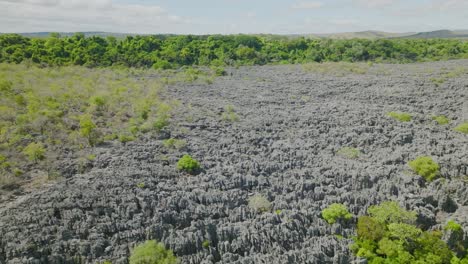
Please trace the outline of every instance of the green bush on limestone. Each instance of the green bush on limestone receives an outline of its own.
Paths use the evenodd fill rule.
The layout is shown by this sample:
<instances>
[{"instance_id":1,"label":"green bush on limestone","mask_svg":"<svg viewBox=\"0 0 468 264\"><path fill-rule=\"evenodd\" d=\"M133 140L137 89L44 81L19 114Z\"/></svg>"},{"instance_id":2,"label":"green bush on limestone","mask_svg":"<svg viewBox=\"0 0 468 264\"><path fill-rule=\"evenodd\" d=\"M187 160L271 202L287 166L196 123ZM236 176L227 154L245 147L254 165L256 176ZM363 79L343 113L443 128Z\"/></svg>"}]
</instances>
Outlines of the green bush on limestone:
<instances>
[{"instance_id":1,"label":"green bush on limestone","mask_svg":"<svg viewBox=\"0 0 468 264\"><path fill-rule=\"evenodd\" d=\"M165 248L164 244L156 242L155 240L149 240L144 243L137 246L133 249L131 255L129 259L129 264L174 264L179 263L177 259L174 255L172 251Z\"/></svg>"},{"instance_id":2,"label":"green bush on limestone","mask_svg":"<svg viewBox=\"0 0 468 264\"><path fill-rule=\"evenodd\" d=\"M423 156L409 162L408 164L415 173L423 177L428 181L432 181L433 180L438 176L440 167L436 162L434 162L432 158L427 156Z\"/></svg>"},{"instance_id":3,"label":"green bush on limestone","mask_svg":"<svg viewBox=\"0 0 468 264\"><path fill-rule=\"evenodd\" d=\"M412 120L412 115L408 113L400 112L390 112L386 115L397 120L401 122L408 122Z\"/></svg>"},{"instance_id":4,"label":"green bush on limestone","mask_svg":"<svg viewBox=\"0 0 468 264\"><path fill-rule=\"evenodd\" d=\"M346 206L342 204L335 203L333 204L323 210L322 211L322 216L329 224L333 224L337 222L338 219L342 219L347 220L351 219L353 215L349 212Z\"/></svg>"},{"instance_id":5,"label":"green bush on limestone","mask_svg":"<svg viewBox=\"0 0 468 264\"><path fill-rule=\"evenodd\" d=\"M410 264L414 263L419 264L429 263L436 264L468 264L468 258L459 259L456 255L442 239L442 233L439 231L425 231L419 228L414 224L416 220L416 213L402 208L395 202L385 202L380 205L368 207L369 216L362 216L358 218L357 231L357 235L351 248L354 253L359 257L366 258L368 263L372 264L389 263L405 263ZM456 230L462 227L454 226Z\"/></svg>"},{"instance_id":6,"label":"green bush on limestone","mask_svg":"<svg viewBox=\"0 0 468 264\"><path fill-rule=\"evenodd\" d=\"M433 116L432 119L438 123L440 125L445 125L450 123L450 118L449 120L446 116L442 115L438 115L440 116Z\"/></svg>"},{"instance_id":7,"label":"green bush on limestone","mask_svg":"<svg viewBox=\"0 0 468 264\"><path fill-rule=\"evenodd\" d=\"M464 122L466 123L461 124L455 128L454 129L455 131L460 132L466 134L468 134L468 122Z\"/></svg>"},{"instance_id":8,"label":"green bush on limestone","mask_svg":"<svg viewBox=\"0 0 468 264\"><path fill-rule=\"evenodd\" d=\"M198 161L194 159L189 155L185 154L178 162L177 165L177 169L180 170L190 173L194 173L200 169L200 165Z\"/></svg>"}]
</instances>

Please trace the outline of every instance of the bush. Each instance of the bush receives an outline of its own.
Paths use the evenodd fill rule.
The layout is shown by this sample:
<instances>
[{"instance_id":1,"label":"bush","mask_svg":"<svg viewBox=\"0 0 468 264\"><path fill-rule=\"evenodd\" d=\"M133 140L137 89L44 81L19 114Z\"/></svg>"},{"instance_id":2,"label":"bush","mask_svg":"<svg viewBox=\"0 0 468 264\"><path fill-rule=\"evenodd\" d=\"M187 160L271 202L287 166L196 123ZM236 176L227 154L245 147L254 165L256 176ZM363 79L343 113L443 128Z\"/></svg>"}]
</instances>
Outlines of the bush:
<instances>
[{"instance_id":1,"label":"bush","mask_svg":"<svg viewBox=\"0 0 468 264\"><path fill-rule=\"evenodd\" d=\"M412 115L408 113L398 112L389 112L387 115L390 117L394 118L394 119L399 121L402 122L408 122L412 120Z\"/></svg>"},{"instance_id":2,"label":"bush","mask_svg":"<svg viewBox=\"0 0 468 264\"><path fill-rule=\"evenodd\" d=\"M416 214L398 206L397 202L385 202L377 206L372 206L367 210L371 216L361 216L358 220L358 236L351 248L357 256L366 258L368 263L414 263L421 264L425 263L442 264L450 264L463 263L441 238L441 233L424 231L413 224L416 218Z\"/></svg>"},{"instance_id":3,"label":"bush","mask_svg":"<svg viewBox=\"0 0 468 264\"><path fill-rule=\"evenodd\" d=\"M168 121L167 117L163 116L161 116L157 118L153 125L156 130L159 131L163 129L167 126L169 125L169 121Z\"/></svg>"},{"instance_id":4,"label":"bush","mask_svg":"<svg viewBox=\"0 0 468 264\"><path fill-rule=\"evenodd\" d=\"M359 149L349 147L345 147L337 151L337 154L350 159L355 159L359 157L361 153Z\"/></svg>"},{"instance_id":5,"label":"bush","mask_svg":"<svg viewBox=\"0 0 468 264\"><path fill-rule=\"evenodd\" d=\"M461 124L455 128L453 129L456 131L466 134L468 134L468 122L464 122L466 123Z\"/></svg>"},{"instance_id":6,"label":"bush","mask_svg":"<svg viewBox=\"0 0 468 264\"><path fill-rule=\"evenodd\" d=\"M177 165L177 169L180 170L185 171L189 173L194 173L200 169L200 165L198 161L194 159L189 155L186 154L178 161Z\"/></svg>"},{"instance_id":7,"label":"bush","mask_svg":"<svg viewBox=\"0 0 468 264\"><path fill-rule=\"evenodd\" d=\"M266 212L270 210L271 208L271 204L268 200L268 199L263 196L259 194L258 194L256 195L255 195L250 198L248 203L249 207L257 211L262 212Z\"/></svg>"},{"instance_id":8,"label":"bush","mask_svg":"<svg viewBox=\"0 0 468 264\"><path fill-rule=\"evenodd\" d=\"M131 255L129 259L129 264L175 264L179 262L171 250L166 249L162 243L158 243L154 240L150 240L134 248Z\"/></svg>"},{"instance_id":9,"label":"bush","mask_svg":"<svg viewBox=\"0 0 468 264\"><path fill-rule=\"evenodd\" d=\"M90 146L94 146L97 143L98 139L96 127L97 127L95 123L92 120L92 119L91 115L86 114L81 116L80 116L79 120L80 126L80 135L86 138L87 139Z\"/></svg>"},{"instance_id":10,"label":"bush","mask_svg":"<svg viewBox=\"0 0 468 264\"><path fill-rule=\"evenodd\" d=\"M450 123L450 121L446 116L442 115L438 116L434 116L432 119L438 123L440 125L445 125Z\"/></svg>"},{"instance_id":11,"label":"bush","mask_svg":"<svg viewBox=\"0 0 468 264\"><path fill-rule=\"evenodd\" d=\"M119 136L118 139L121 143L125 143L133 141L136 139L134 136L122 134L122 135Z\"/></svg>"},{"instance_id":12,"label":"bush","mask_svg":"<svg viewBox=\"0 0 468 264\"><path fill-rule=\"evenodd\" d=\"M31 143L23 149L23 153L27 156L29 160L33 161L36 163L40 160L44 159L45 150L43 144L41 143L33 143L35 142Z\"/></svg>"},{"instance_id":13,"label":"bush","mask_svg":"<svg viewBox=\"0 0 468 264\"><path fill-rule=\"evenodd\" d=\"M393 201L384 202L377 206L370 206L367 211L373 218L380 223L384 224L397 223L404 223L411 224L415 222L417 217L415 212L408 211L400 207L398 203Z\"/></svg>"},{"instance_id":14,"label":"bush","mask_svg":"<svg viewBox=\"0 0 468 264\"><path fill-rule=\"evenodd\" d=\"M163 144L165 147L170 149L171 148L179 149L183 148L186 144L187 143L183 140L175 139L176 138L171 138L163 141Z\"/></svg>"},{"instance_id":15,"label":"bush","mask_svg":"<svg viewBox=\"0 0 468 264\"><path fill-rule=\"evenodd\" d=\"M333 203L335 204L331 204L328 208L325 208L322 212L322 216L329 224L333 224L339 219L341 219L348 220L352 218L352 214L350 213L349 212L345 205L341 204Z\"/></svg>"},{"instance_id":16,"label":"bush","mask_svg":"<svg viewBox=\"0 0 468 264\"><path fill-rule=\"evenodd\" d=\"M449 230L453 232L462 232L463 230L462 226L456 222L452 220L449 220L444 228L445 230Z\"/></svg>"},{"instance_id":17,"label":"bush","mask_svg":"<svg viewBox=\"0 0 468 264\"><path fill-rule=\"evenodd\" d=\"M359 238L364 239L377 241L379 240L384 236L385 232L385 225L379 222L373 218L368 216L362 216L358 218L357 229L357 234Z\"/></svg>"},{"instance_id":18,"label":"bush","mask_svg":"<svg viewBox=\"0 0 468 264\"><path fill-rule=\"evenodd\" d=\"M433 161L431 157L426 156L422 156L408 163L412 170L419 175L423 177L428 181L432 181L434 179L438 176L440 167L437 163Z\"/></svg>"}]
</instances>

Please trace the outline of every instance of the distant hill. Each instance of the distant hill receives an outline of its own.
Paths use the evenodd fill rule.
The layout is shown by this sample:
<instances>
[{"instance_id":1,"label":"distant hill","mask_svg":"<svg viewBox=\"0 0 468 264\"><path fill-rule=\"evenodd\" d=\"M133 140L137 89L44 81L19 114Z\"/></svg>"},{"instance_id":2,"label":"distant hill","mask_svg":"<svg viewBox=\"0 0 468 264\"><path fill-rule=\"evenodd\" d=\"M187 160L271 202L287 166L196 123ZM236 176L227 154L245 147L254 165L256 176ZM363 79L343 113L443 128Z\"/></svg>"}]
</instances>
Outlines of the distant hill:
<instances>
[{"instance_id":1,"label":"distant hill","mask_svg":"<svg viewBox=\"0 0 468 264\"><path fill-rule=\"evenodd\" d=\"M390 38L403 37L415 34L415 32L401 33L393 33L380 31L376 31L368 30L370 31L354 32L337 33L327 34L313 34L310 36L320 38L342 39L353 39L351 38L369 39Z\"/></svg>"},{"instance_id":2,"label":"distant hill","mask_svg":"<svg viewBox=\"0 0 468 264\"><path fill-rule=\"evenodd\" d=\"M423 39L436 38L468 38L468 30L451 31L449 30L436 30L438 31L423 32L407 36L402 37L405 38L419 38Z\"/></svg>"},{"instance_id":3,"label":"distant hill","mask_svg":"<svg viewBox=\"0 0 468 264\"><path fill-rule=\"evenodd\" d=\"M426 32L415 32L395 33L380 31L369 30L368 31L321 34L300 34L286 35L264 34L256 34L254 35L266 37L271 39L280 38L290 38L303 37L321 39L327 38L332 39L351 39L355 38L362 39L374 39L407 38L415 39L420 38L420 39L439 38L450 39L448 38L468 39L468 30L441 30ZM98 36L102 37L113 36L117 38L125 38L126 36L147 35L156 35L163 38L176 35L177 34L145 34L123 33L118 33L94 31L82 32L86 37L93 36ZM42 38L50 36L51 32L33 32L31 33L17 33L23 36L35 38ZM76 32L58 32L62 36L73 36Z\"/></svg>"}]
</instances>

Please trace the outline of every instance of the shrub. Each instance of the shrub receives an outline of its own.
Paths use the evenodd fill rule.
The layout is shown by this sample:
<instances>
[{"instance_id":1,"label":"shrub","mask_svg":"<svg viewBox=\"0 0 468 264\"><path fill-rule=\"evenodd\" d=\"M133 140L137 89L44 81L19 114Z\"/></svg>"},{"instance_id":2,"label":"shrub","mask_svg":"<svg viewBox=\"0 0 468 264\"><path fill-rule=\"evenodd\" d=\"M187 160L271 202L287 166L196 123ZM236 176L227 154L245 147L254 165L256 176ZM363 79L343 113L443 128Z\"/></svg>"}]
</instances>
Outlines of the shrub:
<instances>
[{"instance_id":1,"label":"shrub","mask_svg":"<svg viewBox=\"0 0 468 264\"><path fill-rule=\"evenodd\" d=\"M368 216L362 216L358 218L357 229L357 233L359 238L377 241L381 239L384 236L385 232L385 225L377 221L373 218Z\"/></svg>"},{"instance_id":2,"label":"shrub","mask_svg":"<svg viewBox=\"0 0 468 264\"><path fill-rule=\"evenodd\" d=\"M33 161L36 163L40 160L44 159L45 150L43 144L41 143L33 143L35 142L31 143L23 149L23 153L27 156L29 160Z\"/></svg>"},{"instance_id":3,"label":"shrub","mask_svg":"<svg viewBox=\"0 0 468 264\"><path fill-rule=\"evenodd\" d=\"M249 207L257 211L262 212L266 212L270 210L271 208L271 204L268 200L267 198L260 194L258 194L251 197L248 202Z\"/></svg>"},{"instance_id":4,"label":"shrub","mask_svg":"<svg viewBox=\"0 0 468 264\"><path fill-rule=\"evenodd\" d=\"M355 159L359 157L361 153L359 149L348 147L344 147L337 151L337 154L350 159Z\"/></svg>"},{"instance_id":5,"label":"shrub","mask_svg":"<svg viewBox=\"0 0 468 264\"><path fill-rule=\"evenodd\" d=\"M432 119L438 123L440 125L445 125L450 123L450 121L446 116L442 115L438 116L433 116L433 118Z\"/></svg>"},{"instance_id":6,"label":"shrub","mask_svg":"<svg viewBox=\"0 0 468 264\"><path fill-rule=\"evenodd\" d=\"M225 76L227 73L223 67L217 66L219 67L212 67L213 71L214 71L216 76Z\"/></svg>"},{"instance_id":7,"label":"shrub","mask_svg":"<svg viewBox=\"0 0 468 264\"><path fill-rule=\"evenodd\" d=\"M123 134L119 136L118 139L121 143L125 143L130 142L135 140L135 137L131 135L127 135Z\"/></svg>"},{"instance_id":8,"label":"shrub","mask_svg":"<svg viewBox=\"0 0 468 264\"><path fill-rule=\"evenodd\" d=\"M397 202L388 201L376 206L370 206L367 211L373 218L375 220L382 224L399 223L404 223L411 224L415 222L417 217L415 212L408 211L400 207Z\"/></svg>"},{"instance_id":9,"label":"shrub","mask_svg":"<svg viewBox=\"0 0 468 264\"><path fill-rule=\"evenodd\" d=\"M388 116L393 118L401 122L408 122L412 120L412 115L408 113L398 112L391 112L387 113Z\"/></svg>"},{"instance_id":10,"label":"shrub","mask_svg":"<svg viewBox=\"0 0 468 264\"><path fill-rule=\"evenodd\" d=\"M200 169L200 165L198 161L194 159L189 155L186 154L178 161L177 165L177 169L180 170L185 171L189 173L194 173Z\"/></svg>"},{"instance_id":11,"label":"shrub","mask_svg":"<svg viewBox=\"0 0 468 264\"><path fill-rule=\"evenodd\" d=\"M468 134L468 122L464 122L466 123L461 124L455 128L453 129L456 131L466 134Z\"/></svg>"},{"instance_id":12,"label":"shrub","mask_svg":"<svg viewBox=\"0 0 468 264\"><path fill-rule=\"evenodd\" d=\"M97 135L96 125L92 120L92 119L91 115L86 114L81 116L80 116L79 120L80 126L80 135L86 138L87 138L88 142L91 146L93 146L97 143L98 139L98 133Z\"/></svg>"},{"instance_id":13,"label":"shrub","mask_svg":"<svg viewBox=\"0 0 468 264\"><path fill-rule=\"evenodd\" d=\"M322 211L322 216L329 224L333 224L339 219L343 219L348 220L352 218L352 214L350 213L349 212L345 205L336 203L334 203L329 206Z\"/></svg>"},{"instance_id":14,"label":"shrub","mask_svg":"<svg viewBox=\"0 0 468 264\"><path fill-rule=\"evenodd\" d=\"M428 181L431 181L438 176L440 167L437 163L433 161L431 157L426 156L422 156L408 163L412 170L419 175L423 177Z\"/></svg>"},{"instance_id":15,"label":"shrub","mask_svg":"<svg viewBox=\"0 0 468 264\"><path fill-rule=\"evenodd\" d=\"M163 145L167 148L172 148L179 149L183 148L186 144L187 143L183 140L175 139L176 138L171 138L163 141Z\"/></svg>"},{"instance_id":16,"label":"shrub","mask_svg":"<svg viewBox=\"0 0 468 264\"><path fill-rule=\"evenodd\" d=\"M456 222L452 220L449 220L444 228L445 230L449 230L453 232L462 232L463 230L462 226Z\"/></svg>"},{"instance_id":17,"label":"shrub","mask_svg":"<svg viewBox=\"0 0 468 264\"><path fill-rule=\"evenodd\" d=\"M167 117L165 116L161 116L157 118L153 125L156 130L159 131L163 129L170 124Z\"/></svg>"},{"instance_id":18,"label":"shrub","mask_svg":"<svg viewBox=\"0 0 468 264\"><path fill-rule=\"evenodd\" d=\"M175 264L179 262L171 250L166 249L164 245L153 240L149 240L133 249L129 261L130 264Z\"/></svg>"},{"instance_id":19,"label":"shrub","mask_svg":"<svg viewBox=\"0 0 468 264\"><path fill-rule=\"evenodd\" d=\"M385 202L378 206L371 206L368 211L372 216L363 216L358 219L358 236L351 248L357 256L366 258L368 263L414 263L421 264L425 263L444 264L454 264L463 263L441 238L441 232L426 232L417 227L413 223L416 218L416 214L398 206L397 202Z\"/></svg>"}]
</instances>

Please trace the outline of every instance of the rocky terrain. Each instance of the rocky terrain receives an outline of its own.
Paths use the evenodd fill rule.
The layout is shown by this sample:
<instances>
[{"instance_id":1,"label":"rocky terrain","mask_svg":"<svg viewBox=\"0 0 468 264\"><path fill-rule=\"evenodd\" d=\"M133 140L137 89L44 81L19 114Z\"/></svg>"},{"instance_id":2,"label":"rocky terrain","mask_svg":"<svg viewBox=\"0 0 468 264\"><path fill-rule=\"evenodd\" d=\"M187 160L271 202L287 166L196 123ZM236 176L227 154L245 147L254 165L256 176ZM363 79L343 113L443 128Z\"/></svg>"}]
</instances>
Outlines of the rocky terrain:
<instances>
[{"instance_id":1,"label":"rocky terrain","mask_svg":"<svg viewBox=\"0 0 468 264\"><path fill-rule=\"evenodd\" d=\"M418 224L426 228L438 228L450 218L468 228L468 136L453 130L454 126L468 120L468 60L404 65L373 65L365 74L322 72L306 71L300 66L263 66L228 69L228 76L218 78L211 84L179 84L168 87L169 96L180 101L184 110L175 116L170 129L156 136L125 144L118 143L96 147L96 157L85 174L70 175L58 182L2 202L0 210L0 263L100 263L108 259L114 263L126 263L132 246L148 239L157 239L173 250L182 263L348 263L356 261L348 248L355 231L356 216L365 214L367 207L388 200L394 200L419 214ZM410 171L407 162L419 156L430 156L441 165L440 178L430 183ZM344 203L355 216L354 220L329 225L321 216L322 209L335 202ZM176 169L177 160L186 152L201 162L203 170L198 175L188 175ZM270 211L261 213L248 206L248 198L258 193L264 196L273 204ZM172 151L162 144L169 136L187 141L186 147ZM414 114L411 122L399 122L385 115L392 110ZM336 154L343 147L355 147L363 153L355 160ZM442 127L432 120L432 115L445 115L453 122ZM239 121L222 119L228 105L232 106ZM444 78L442 82L435 83L433 78Z\"/></svg>"}]
</instances>

